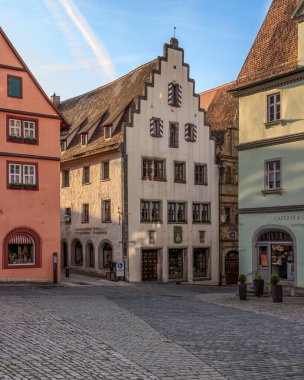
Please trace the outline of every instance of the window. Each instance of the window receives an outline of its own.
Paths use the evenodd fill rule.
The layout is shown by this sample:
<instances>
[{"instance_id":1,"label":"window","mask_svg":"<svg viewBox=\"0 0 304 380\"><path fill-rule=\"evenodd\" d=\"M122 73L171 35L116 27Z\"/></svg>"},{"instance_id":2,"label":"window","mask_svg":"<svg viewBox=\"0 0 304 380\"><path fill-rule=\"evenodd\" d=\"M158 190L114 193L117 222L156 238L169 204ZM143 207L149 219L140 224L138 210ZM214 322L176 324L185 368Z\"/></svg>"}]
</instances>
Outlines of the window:
<instances>
[{"instance_id":1,"label":"window","mask_svg":"<svg viewBox=\"0 0 304 380\"><path fill-rule=\"evenodd\" d=\"M168 223L173 223L186 222L187 218L186 217L186 203L184 202L168 202Z\"/></svg>"},{"instance_id":2,"label":"window","mask_svg":"<svg viewBox=\"0 0 304 380\"><path fill-rule=\"evenodd\" d=\"M8 141L14 141L28 143L37 143L37 120L28 120L19 118L15 118L7 117L8 129L8 138L7 136Z\"/></svg>"},{"instance_id":3,"label":"window","mask_svg":"<svg viewBox=\"0 0 304 380\"><path fill-rule=\"evenodd\" d=\"M37 268L41 266L41 246L39 237L33 230L25 228L16 228L7 235L4 240L4 268L8 269L20 267L29 268Z\"/></svg>"},{"instance_id":4,"label":"window","mask_svg":"<svg viewBox=\"0 0 304 380\"><path fill-rule=\"evenodd\" d=\"M82 135L81 133L81 145L84 146L88 144L88 135L87 133L83 133Z\"/></svg>"},{"instance_id":5,"label":"window","mask_svg":"<svg viewBox=\"0 0 304 380\"><path fill-rule=\"evenodd\" d=\"M62 140L60 144L61 149L61 153L62 152L66 151L67 147L67 141L66 140Z\"/></svg>"},{"instance_id":6,"label":"window","mask_svg":"<svg viewBox=\"0 0 304 380\"><path fill-rule=\"evenodd\" d=\"M90 167L88 166L84 167L83 168L83 179L82 183L85 184L89 184L90 182Z\"/></svg>"},{"instance_id":7,"label":"window","mask_svg":"<svg viewBox=\"0 0 304 380\"><path fill-rule=\"evenodd\" d=\"M174 162L174 178L175 182L180 182L185 183L186 181L186 166L185 162Z\"/></svg>"},{"instance_id":8,"label":"window","mask_svg":"<svg viewBox=\"0 0 304 380\"><path fill-rule=\"evenodd\" d=\"M38 186L37 181L37 164L13 163L9 163L8 166L9 175L8 176L8 187L12 189L37 189Z\"/></svg>"},{"instance_id":9,"label":"window","mask_svg":"<svg viewBox=\"0 0 304 380\"><path fill-rule=\"evenodd\" d=\"M165 160L147 159L143 159L143 174L142 178L145 180L165 180Z\"/></svg>"},{"instance_id":10,"label":"window","mask_svg":"<svg viewBox=\"0 0 304 380\"><path fill-rule=\"evenodd\" d=\"M185 140L189 142L196 142L197 140L197 129L195 125L189 123L185 125Z\"/></svg>"},{"instance_id":11,"label":"window","mask_svg":"<svg viewBox=\"0 0 304 380\"><path fill-rule=\"evenodd\" d=\"M23 78L19 77L8 75L8 96L11 97L18 98L22 98L22 79Z\"/></svg>"},{"instance_id":12,"label":"window","mask_svg":"<svg viewBox=\"0 0 304 380\"><path fill-rule=\"evenodd\" d=\"M276 160L278 161L270 161L266 162L266 190L276 190L281 189L281 164L280 160Z\"/></svg>"},{"instance_id":13,"label":"window","mask_svg":"<svg viewBox=\"0 0 304 380\"><path fill-rule=\"evenodd\" d=\"M112 247L107 243L105 243L102 249L103 264L103 268L110 268L110 266L113 260L112 253Z\"/></svg>"},{"instance_id":14,"label":"window","mask_svg":"<svg viewBox=\"0 0 304 380\"><path fill-rule=\"evenodd\" d=\"M101 165L101 179L104 180L109 180L110 178L110 163L108 162L102 162Z\"/></svg>"},{"instance_id":15,"label":"window","mask_svg":"<svg viewBox=\"0 0 304 380\"><path fill-rule=\"evenodd\" d=\"M182 88L179 84L173 83L169 83L168 86L168 104L175 107L181 107L182 95Z\"/></svg>"},{"instance_id":16,"label":"window","mask_svg":"<svg viewBox=\"0 0 304 380\"><path fill-rule=\"evenodd\" d=\"M141 203L141 222L161 222L161 202L159 201L152 201L142 200Z\"/></svg>"},{"instance_id":17,"label":"window","mask_svg":"<svg viewBox=\"0 0 304 380\"><path fill-rule=\"evenodd\" d=\"M162 137L163 135L163 121L157 118L154 118L150 119L150 135L154 137Z\"/></svg>"},{"instance_id":18,"label":"window","mask_svg":"<svg viewBox=\"0 0 304 380\"><path fill-rule=\"evenodd\" d=\"M70 171L68 170L63 170L62 173L62 185L63 189L65 187L69 187L69 183Z\"/></svg>"},{"instance_id":19,"label":"window","mask_svg":"<svg viewBox=\"0 0 304 380\"><path fill-rule=\"evenodd\" d=\"M89 223L89 204L83 204L82 207L82 223Z\"/></svg>"},{"instance_id":20,"label":"window","mask_svg":"<svg viewBox=\"0 0 304 380\"><path fill-rule=\"evenodd\" d=\"M104 138L107 139L111 137L112 135L112 130L110 126L106 126L108 127L104 127Z\"/></svg>"},{"instance_id":21,"label":"window","mask_svg":"<svg viewBox=\"0 0 304 380\"><path fill-rule=\"evenodd\" d=\"M194 278L203 277L208 277L209 275L208 271L209 271L208 265L209 261L209 249L207 248L194 248L193 251L193 276Z\"/></svg>"},{"instance_id":22,"label":"window","mask_svg":"<svg viewBox=\"0 0 304 380\"><path fill-rule=\"evenodd\" d=\"M71 224L71 208L65 208L64 216L64 220L65 224Z\"/></svg>"},{"instance_id":23,"label":"window","mask_svg":"<svg viewBox=\"0 0 304 380\"><path fill-rule=\"evenodd\" d=\"M207 185L207 165L205 164L195 164L194 167L194 183L197 185Z\"/></svg>"},{"instance_id":24,"label":"window","mask_svg":"<svg viewBox=\"0 0 304 380\"><path fill-rule=\"evenodd\" d=\"M281 119L281 115L280 98L280 93L276 93L267 96L267 123L270 123L278 121Z\"/></svg>"},{"instance_id":25,"label":"window","mask_svg":"<svg viewBox=\"0 0 304 380\"><path fill-rule=\"evenodd\" d=\"M193 203L193 223L210 223L210 204L200 203Z\"/></svg>"},{"instance_id":26,"label":"window","mask_svg":"<svg viewBox=\"0 0 304 380\"><path fill-rule=\"evenodd\" d=\"M170 123L169 128L169 147L174 148L178 148L179 144L179 137L178 124L174 123Z\"/></svg>"},{"instance_id":27,"label":"window","mask_svg":"<svg viewBox=\"0 0 304 380\"><path fill-rule=\"evenodd\" d=\"M175 279L179 278L179 279L183 278L184 274L183 265L184 258L183 260L183 249L169 249L168 252L168 261L169 279Z\"/></svg>"},{"instance_id":28,"label":"window","mask_svg":"<svg viewBox=\"0 0 304 380\"><path fill-rule=\"evenodd\" d=\"M103 200L102 203L102 222L111 222L111 200Z\"/></svg>"}]
</instances>

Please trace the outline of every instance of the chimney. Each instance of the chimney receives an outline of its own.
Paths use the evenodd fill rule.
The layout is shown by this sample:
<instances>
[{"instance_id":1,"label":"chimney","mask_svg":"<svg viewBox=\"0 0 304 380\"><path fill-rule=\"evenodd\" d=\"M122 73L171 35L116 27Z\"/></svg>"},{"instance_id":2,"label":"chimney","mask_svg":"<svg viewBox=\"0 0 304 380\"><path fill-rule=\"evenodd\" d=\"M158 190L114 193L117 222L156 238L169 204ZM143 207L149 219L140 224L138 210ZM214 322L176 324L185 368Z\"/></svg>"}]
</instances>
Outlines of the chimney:
<instances>
[{"instance_id":1,"label":"chimney","mask_svg":"<svg viewBox=\"0 0 304 380\"><path fill-rule=\"evenodd\" d=\"M58 107L60 104L60 96L58 96L54 93L50 98L55 107Z\"/></svg>"}]
</instances>

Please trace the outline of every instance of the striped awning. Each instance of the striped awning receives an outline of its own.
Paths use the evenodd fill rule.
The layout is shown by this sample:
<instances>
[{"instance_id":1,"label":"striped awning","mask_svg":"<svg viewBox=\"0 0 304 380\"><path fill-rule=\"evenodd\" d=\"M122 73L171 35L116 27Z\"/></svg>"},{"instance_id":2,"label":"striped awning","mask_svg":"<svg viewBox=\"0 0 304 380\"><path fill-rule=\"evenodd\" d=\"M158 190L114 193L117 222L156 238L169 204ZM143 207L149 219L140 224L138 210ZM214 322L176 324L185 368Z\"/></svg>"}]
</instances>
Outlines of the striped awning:
<instances>
[{"instance_id":1,"label":"striped awning","mask_svg":"<svg viewBox=\"0 0 304 380\"><path fill-rule=\"evenodd\" d=\"M22 234L17 234L12 237L9 241L9 244L33 244L33 241L28 235L24 234L20 233Z\"/></svg>"}]
</instances>

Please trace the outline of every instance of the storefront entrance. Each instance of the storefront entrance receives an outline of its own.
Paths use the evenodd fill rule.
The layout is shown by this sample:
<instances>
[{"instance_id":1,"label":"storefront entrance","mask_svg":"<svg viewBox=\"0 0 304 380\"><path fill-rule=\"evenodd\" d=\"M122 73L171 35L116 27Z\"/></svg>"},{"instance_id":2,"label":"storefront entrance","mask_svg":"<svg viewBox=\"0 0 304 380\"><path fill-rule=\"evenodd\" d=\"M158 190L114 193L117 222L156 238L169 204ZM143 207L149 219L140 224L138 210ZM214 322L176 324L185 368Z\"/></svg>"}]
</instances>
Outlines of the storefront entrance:
<instances>
[{"instance_id":1,"label":"storefront entrance","mask_svg":"<svg viewBox=\"0 0 304 380\"><path fill-rule=\"evenodd\" d=\"M157 279L157 261L158 251L156 250L143 250L142 253L142 280L145 281L156 281Z\"/></svg>"},{"instance_id":2,"label":"storefront entrance","mask_svg":"<svg viewBox=\"0 0 304 380\"><path fill-rule=\"evenodd\" d=\"M292 237L288 232L277 229L265 230L260 233L257 238L257 266L259 274L261 274L267 282L273 273L281 278L280 279L287 281L294 281L294 274L295 270L294 259L294 246Z\"/></svg>"},{"instance_id":3,"label":"storefront entrance","mask_svg":"<svg viewBox=\"0 0 304 380\"><path fill-rule=\"evenodd\" d=\"M170 249L168 250L169 262L168 264L169 268L169 280L172 279L183 279L184 277L184 250L182 249Z\"/></svg>"},{"instance_id":4,"label":"storefront entrance","mask_svg":"<svg viewBox=\"0 0 304 380\"><path fill-rule=\"evenodd\" d=\"M225 261L225 269L226 285L231 285L236 284L238 283L239 265L239 257L238 252L235 251L231 251L226 254Z\"/></svg>"}]
</instances>

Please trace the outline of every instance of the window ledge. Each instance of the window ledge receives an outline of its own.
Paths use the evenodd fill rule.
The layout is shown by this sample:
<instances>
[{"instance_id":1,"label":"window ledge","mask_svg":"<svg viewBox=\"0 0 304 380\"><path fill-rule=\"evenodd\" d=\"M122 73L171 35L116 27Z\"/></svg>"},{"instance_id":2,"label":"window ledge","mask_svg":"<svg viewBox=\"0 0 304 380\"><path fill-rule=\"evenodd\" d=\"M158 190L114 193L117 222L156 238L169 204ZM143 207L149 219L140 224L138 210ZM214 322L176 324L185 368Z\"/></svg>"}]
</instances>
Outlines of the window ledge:
<instances>
[{"instance_id":1,"label":"window ledge","mask_svg":"<svg viewBox=\"0 0 304 380\"><path fill-rule=\"evenodd\" d=\"M213 279L209 276L199 276L197 277L193 277L193 281L204 281L211 280Z\"/></svg>"},{"instance_id":2,"label":"window ledge","mask_svg":"<svg viewBox=\"0 0 304 380\"><path fill-rule=\"evenodd\" d=\"M168 221L168 224L187 224L189 223L185 220L183 221Z\"/></svg>"},{"instance_id":3,"label":"window ledge","mask_svg":"<svg viewBox=\"0 0 304 380\"><path fill-rule=\"evenodd\" d=\"M112 180L109 178L105 179L101 179L101 182L106 182Z\"/></svg>"},{"instance_id":4,"label":"window ledge","mask_svg":"<svg viewBox=\"0 0 304 380\"><path fill-rule=\"evenodd\" d=\"M211 221L193 221L192 224L211 224Z\"/></svg>"},{"instance_id":5,"label":"window ledge","mask_svg":"<svg viewBox=\"0 0 304 380\"><path fill-rule=\"evenodd\" d=\"M265 189L260 191L262 192L264 196L271 194L277 194L281 195L282 194L284 190L281 188L277 188L279 189Z\"/></svg>"},{"instance_id":6,"label":"window ledge","mask_svg":"<svg viewBox=\"0 0 304 380\"><path fill-rule=\"evenodd\" d=\"M269 122L265 122L264 124L266 128L269 127L276 126L274 125L279 125L281 124L282 126L283 121L284 120L281 119L277 120Z\"/></svg>"},{"instance_id":7,"label":"window ledge","mask_svg":"<svg viewBox=\"0 0 304 380\"><path fill-rule=\"evenodd\" d=\"M142 177L142 180L145 181L153 181L162 182L166 182L168 181L164 178L165 179L152 178Z\"/></svg>"},{"instance_id":8,"label":"window ledge","mask_svg":"<svg viewBox=\"0 0 304 380\"><path fill-rule=\"evenodd\" d=\"M184 180L179 180L175 179L174 181L175 183L179 183L186 184L186 181Z\"/></svg>"},{"instance_id":9,"label":"window ledge","mask_svg":"<svg viewBox=\"0 0 304 380\"><path fill-rule=\"evenodd\" d=\"M90 185L92 183L90 182L86 182L82 183L82 185Z\"/></svg>"},{"instance_id":10,"label":"window ledge","mask_svg":"<svg viewBox=\"0 0 304 380\"><path fill-rule=\"evenodd\" d=\"M203 186L208 186L208 183L200 182L196 182L193 184Z\"/></svg>"}]
</instances>

